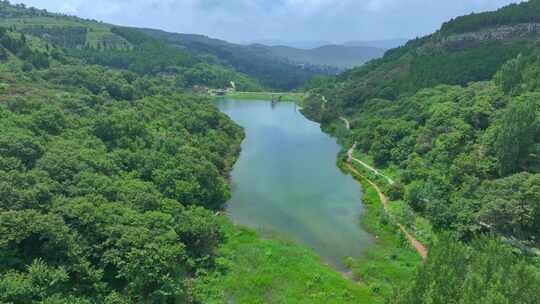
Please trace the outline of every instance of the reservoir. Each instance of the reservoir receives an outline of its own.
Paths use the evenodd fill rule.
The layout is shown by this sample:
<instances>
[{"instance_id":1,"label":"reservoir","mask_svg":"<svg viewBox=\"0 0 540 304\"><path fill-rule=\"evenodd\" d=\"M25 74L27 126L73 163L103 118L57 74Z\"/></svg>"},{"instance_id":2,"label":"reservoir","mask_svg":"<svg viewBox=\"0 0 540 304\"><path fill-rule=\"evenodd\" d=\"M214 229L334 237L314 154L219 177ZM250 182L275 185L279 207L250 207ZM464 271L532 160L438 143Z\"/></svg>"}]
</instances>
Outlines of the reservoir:
<instances>
[{"instance_id":1,"label":"reservoir","mask_svg":"<svg viewBox=\"0 0 540 304\"><path fill-rule=\"evenodd\" d=\"M319 124L308 120L300 112L296 104L287 102L253 101L224 99L217 101L218 108L244 128L246 133L246 138L242 145L242 152L232 172L232 197L227 206L227 214L236 223L257 229L263 233L295 241L315 250L323 260L338 269L344 269L343 259L350 256L357 257L372 243L372 237L360 227L360 221L363 211L361 186L349 175L343 173L336 167L336 158L340 148L335 139L321 131Z\"/></svg>"}]
</instances>

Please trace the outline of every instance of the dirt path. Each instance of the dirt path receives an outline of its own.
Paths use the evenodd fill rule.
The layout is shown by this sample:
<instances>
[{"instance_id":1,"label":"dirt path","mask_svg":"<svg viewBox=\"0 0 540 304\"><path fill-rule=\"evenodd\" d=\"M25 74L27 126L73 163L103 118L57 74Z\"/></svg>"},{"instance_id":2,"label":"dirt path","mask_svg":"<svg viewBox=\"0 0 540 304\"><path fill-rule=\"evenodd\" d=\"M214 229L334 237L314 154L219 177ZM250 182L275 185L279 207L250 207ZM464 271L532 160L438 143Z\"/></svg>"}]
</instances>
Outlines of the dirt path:
<instances>
[{"instance_id":1,"label":"dirt path","mask_svg":"<svg viewBox=\"0 0 540 304\"><path fill-rule=\"evenodd\" d=\"M344 117L340 117L340 121L341 119L344 123L347 130L350 130L351 128L351 127L350 123L348 119Z\"/></svg>"},{"instance_id":2,"label":"dirt path","mask_svg":"<svg viewBox=\"0 0 540 304\"><path fill-rule=\"evenodd\" d=\"M426 247L421 243L405 229L403 225L398 223L398 225L403 234L406 236L410 243L415 249L420 256L425 260L426 259L428 255L428 251Z\"/></svg>"},{"instance_id":3,"label":"dirt path","mask_svg":"<svg viewBox=\"0 0 540 304\"><path fill-rule=\"evenodd\" d=\"M351 163L347 163L347 167L355 174L359 177L365 179L377 192L381 202L383 204L383 208L386 215L390 214L389 213L389 200L387 196L383 193L378 185L367 178L358 171ZM427 259L428 252L427 248L416 239L413 235L408 232L402 224L398 223L398 228L399 226L401 232L405 235L411 245L423 259Z\"/></svg>"},{"instance_id":4,"label":"dirt path","mask_svg":"<svg viewBox=\"0 0 540 304\"><path fill-rule=\"evenodd\" d=\"M392 185L396 182L389 177L383 174L378 170L377 169L372 167L366 163L356 158L352 157L352 160L360 164L377 175L382 177L387 180L390 185Z\"/></svg>"},{"instance_id":5,"label":"dirt path","mask_svg":"<svg viewBox=\"0 0 540 304\"><path fill-rule=\"evenodd\" d=\"M326 97L321 95L322 102L321 105L321 109L323 112L326 108L326 105L328 101L327 101Z\"/></svg>"},{"instance_id":6,"label":"dirt path","mask_svg":"<svg viewBox=\"0 0 540 304\"><path fill-rule=\"evenodd\" d=\"M390 185L392 185L396 182L389 177L381 173L380 171L364 162L356 158L354 158L353 153L357 146L357 145L356 141L353 146L348 150L347 155L347 161L348 163L352 163L354 161L358 163L376 174L386 179Z\"/></svg>"},{"instance_id":7,"label":"dirt path","mask_svg":"<svg viewBox=\"0 0 540 304\"><path fill-rule=\"evenodd\" d=\"M348 150L347 155L347 163L351 164L354 158L353 155L355 148L356 150L357 144L356 142L355 142L352 147Z\"/></svg>"}]
</instances>

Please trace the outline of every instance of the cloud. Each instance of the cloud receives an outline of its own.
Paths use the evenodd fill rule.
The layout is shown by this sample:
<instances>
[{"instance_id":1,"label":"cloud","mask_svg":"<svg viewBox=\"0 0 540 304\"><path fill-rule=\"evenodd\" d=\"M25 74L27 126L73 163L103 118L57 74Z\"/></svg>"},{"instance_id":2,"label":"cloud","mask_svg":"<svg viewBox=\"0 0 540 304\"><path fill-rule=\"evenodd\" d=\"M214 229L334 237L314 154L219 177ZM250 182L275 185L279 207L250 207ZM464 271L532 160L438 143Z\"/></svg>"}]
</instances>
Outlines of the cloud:
<instances>
[{"instance_id":1,"label":"cloud","mask_svg":"<svg viewBox=\"0 0 540 304\"><path fill-rule=\"evenodd\" d=\"M445 21L453 17L473 12L492 10L507 4L520 1L512 0L320 0L17 0L29 5L57 12L61 12L123 25L158 28L178 32L200 33L234 41L245 41L272 38L284 40L328 40L333 41L386 39L387 38L420 36L434 31Z\"/></svg>"}]
</instances>

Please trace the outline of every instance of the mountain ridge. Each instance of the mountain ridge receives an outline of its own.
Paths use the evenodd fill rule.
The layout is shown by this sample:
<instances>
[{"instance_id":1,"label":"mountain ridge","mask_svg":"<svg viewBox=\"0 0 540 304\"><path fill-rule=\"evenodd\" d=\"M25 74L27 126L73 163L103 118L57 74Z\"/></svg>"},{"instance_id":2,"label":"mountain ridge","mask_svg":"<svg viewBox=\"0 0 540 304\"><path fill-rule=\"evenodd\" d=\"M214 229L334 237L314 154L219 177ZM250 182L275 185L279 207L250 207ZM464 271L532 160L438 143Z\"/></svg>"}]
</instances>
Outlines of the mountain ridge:
<instances>
[{"instance_id":1,"label":"mountain ridge","mask_svg":"<svg viewBox=\"0 0 540 304\"><path fill-rule=\"evenodd\" d=\"M373 47L348 46L331 44L307 50L298 49L285 46L277 46L269 47L272 53L276 56L284 58L299 63L307 63L317 65L337 67L343 70L357 66L359 66L373 59L381 57L387 50Z\"/></svg>"}]
</instances>

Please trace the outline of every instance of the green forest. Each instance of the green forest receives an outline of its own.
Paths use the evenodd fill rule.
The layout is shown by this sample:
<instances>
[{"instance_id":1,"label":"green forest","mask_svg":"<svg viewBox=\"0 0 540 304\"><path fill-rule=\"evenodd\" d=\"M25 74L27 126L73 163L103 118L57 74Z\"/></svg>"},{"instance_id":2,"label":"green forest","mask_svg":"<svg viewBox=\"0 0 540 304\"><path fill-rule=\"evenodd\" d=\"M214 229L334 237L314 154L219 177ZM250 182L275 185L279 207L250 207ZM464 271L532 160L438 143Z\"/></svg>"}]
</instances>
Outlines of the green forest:
<instances>
[{"instance_id":1,"label":"green forest","mask_svg":"<svg viewBox=\"0 0 540 304\"><path fill-rule=\"evenodd\" d=\"M540 296L540 61L539 32L497 38L451 39L468 33L493 30L501 26L510 28L539 21L540 0L532 0L486 13L472 14L447 21L437 33L410 41L404 46L387 52L384 57L332 77L335 71L319 67L299 67L199 36L174 36L56 14L0 0L0 303L29 304L216 303L250 303L537 304ZM392 210L399 210L398 223L386 216L375 190L363 181L365 205L368 211L361 224L377 237L377 245L360 258L347 260L351 273L344 274L323 263L313 251L286 240L261 237L256 231L234 225L222 211L231 194L230 172L239 155L245 135L243 129L218 110L210 98L196 88L226 89L233 81L239 91L290 90L306 89L301 112L339 140L344 152L356 143L355 155L390 175L396 181L388 184L377 175L366 173L389 197ZM413 232L430 250L425 262L413 251L396 222ZM344 169L343 152L336 163ZM343 127L343 118L350 122L350 130Z\"/></svg>"},{"instance_id":2,"label":"green forest","mask_svg":"<svg viewBox=\"0 0 540 304\"><path fill-rule=\"evenodd\" d=\"M214 265L214 249L223 239L223 233L214 213L229 197L226 175L237 154L244 133L205 99L181 93L174 86L149 77L141 77L130 71L116 71L97 66L85 66L68 63L74 60L57 49L46 52L29 48L24 34L2 29L0 39L4 55L1 76L0 187L0 301L7 303L91 303L164 302L187 297L185 280L201 269Z\"/></svg>"}]
</instances>

